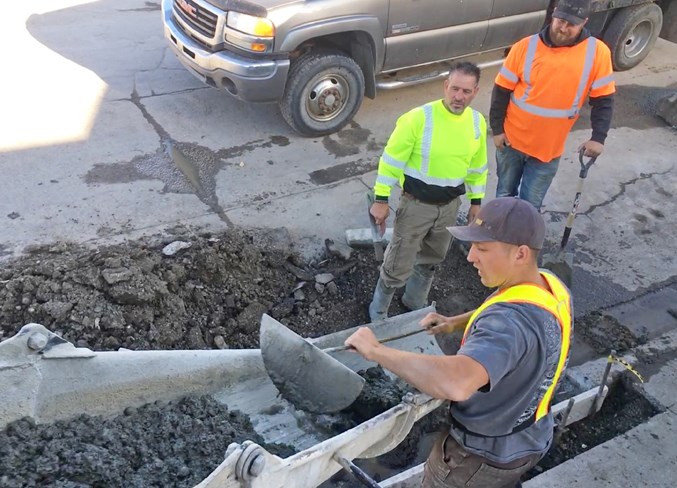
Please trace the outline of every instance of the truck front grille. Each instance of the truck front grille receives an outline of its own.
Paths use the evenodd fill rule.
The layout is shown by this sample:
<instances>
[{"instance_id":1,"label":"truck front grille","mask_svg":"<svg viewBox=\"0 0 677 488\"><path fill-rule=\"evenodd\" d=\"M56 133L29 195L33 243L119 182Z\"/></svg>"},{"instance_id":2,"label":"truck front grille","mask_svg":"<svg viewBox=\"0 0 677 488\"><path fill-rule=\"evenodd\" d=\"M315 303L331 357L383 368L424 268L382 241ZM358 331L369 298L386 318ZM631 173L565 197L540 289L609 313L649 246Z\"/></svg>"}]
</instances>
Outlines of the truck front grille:
<instances>
[{"instance_id":1,"label":"truck front grille","mask_svg":"<svg viewBox=\"0 0 677 488\"><path fill-rule=\"evenodd\" d=\"M206 37L213 38L215 34L218 17L216 14L199 5L192 0L174 0L174 13L198 32Z\"/></svg>"}]
</instances>

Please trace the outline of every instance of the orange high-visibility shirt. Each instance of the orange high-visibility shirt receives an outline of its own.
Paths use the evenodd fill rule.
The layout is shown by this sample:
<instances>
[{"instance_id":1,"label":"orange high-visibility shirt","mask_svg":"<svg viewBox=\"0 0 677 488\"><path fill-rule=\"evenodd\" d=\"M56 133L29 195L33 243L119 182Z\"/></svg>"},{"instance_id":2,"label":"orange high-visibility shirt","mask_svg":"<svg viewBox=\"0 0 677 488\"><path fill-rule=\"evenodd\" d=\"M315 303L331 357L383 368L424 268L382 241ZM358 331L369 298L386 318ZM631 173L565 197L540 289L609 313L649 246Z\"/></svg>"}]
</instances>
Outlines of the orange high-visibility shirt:
<instances>
[{"instance_id":1,"label":"orange high-visibility shirt","mask_svg":"<svg viewBox=\"0 0 677 488\"><path fill-rule=\"evenodd\" d=\"M504 123L504 129L507 139L512 147L541 161L548 162L562 154L567 136L578 117L578 113L587 97L600 97L615 93L615 85L609 48L601 41L590 37L573 46L563 47L548 47L537 34L521 40L512 47L495 81L496 84L512 92Z\"/></svg>"}]
</instances>

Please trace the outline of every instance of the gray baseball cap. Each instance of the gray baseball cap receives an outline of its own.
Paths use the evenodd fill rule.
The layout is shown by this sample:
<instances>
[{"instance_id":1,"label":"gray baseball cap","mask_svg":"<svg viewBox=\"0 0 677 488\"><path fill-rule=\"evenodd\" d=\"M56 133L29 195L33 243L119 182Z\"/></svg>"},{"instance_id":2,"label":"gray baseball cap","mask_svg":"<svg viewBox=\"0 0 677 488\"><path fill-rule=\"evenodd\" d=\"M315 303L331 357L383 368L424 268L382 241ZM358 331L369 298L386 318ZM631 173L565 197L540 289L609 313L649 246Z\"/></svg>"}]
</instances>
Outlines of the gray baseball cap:
<instances>
[{"instance_id":1,"label":"gray baseball cap","mask_svg":"<svg viewBox=\"0 0 677 488\"><path fill-rule=\"evenodd\" d=\"M454 226L448 228L452 235L460 240L472 242L491 242L496 241L516 245L526 245L533 249L540 250L543 246L545 234L545 223L538 210L529 202L513 197L501 197L493 200L482 206L475 220L469 226Z\"/></svg>"},{"instance_id":2,"label":"gray baseball cap","mask_svg":"<svg viewBox=\"0 0 677 488\"><path fill-rule=\"evenodd\" d=\"M553 18L559 18L575 25L581 25L589 17L591 9L591 0L560 0L557 5L552 15Z\"/></svg>"}]
</instances>

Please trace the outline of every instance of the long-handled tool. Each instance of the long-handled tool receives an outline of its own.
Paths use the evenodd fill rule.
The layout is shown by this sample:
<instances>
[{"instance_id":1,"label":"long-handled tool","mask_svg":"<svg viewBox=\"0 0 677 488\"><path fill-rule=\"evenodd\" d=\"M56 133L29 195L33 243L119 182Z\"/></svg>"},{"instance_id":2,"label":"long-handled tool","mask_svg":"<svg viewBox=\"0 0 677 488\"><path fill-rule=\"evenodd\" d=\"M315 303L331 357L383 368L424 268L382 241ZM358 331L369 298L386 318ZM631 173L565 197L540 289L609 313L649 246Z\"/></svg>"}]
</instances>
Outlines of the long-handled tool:
<instances>
[{"instance_id":1,"label":"long-handled tool","mask_svg":"<svg viewBox=\"0 0 677 488\"><path fill-rule=\"evenodd\" d=\"M567 218L564 233L560 245L560 249L555 255L543 256L543 267L552 271L570 288L572 287L573 267L573 254L565 254L564 251L569 239L581 197L585 179L590 168L596 160L596 157L591 157L586 163L584 160L584 150L580 150L579 155L580 171L577 186L577 192L574 199L572 209Z\"/></svg>"},{"instance_id":2,"label":"long-handled tool","mask_svg":"<svg viewBox=\"0 0 677 488\"><path fill-rule=\"evenodd\" d=\"M382 262L384 257L384 239L377 224L376 223L374 218L371 214L371 208L374 202L374 197L372 193L368 191L367 196L367 211L370 223L371 234L375 257L378 262Z\"/></svg>"},{"instance_id":3,"label":"long-handled tool","mask_svg":"<svg viewBox=\"0 0 677 488\"><path fill-rule=\"evenodd\" d=\"M348 346L340 346L323 349L318 348L271 317L265 314L261 318L260 333L260 348L265 368L271 380L282 396L298 408L311 412L330 413L344 409L354 402L362 391L365 380L329 354L349 350ZM419 329L378 340L382 343L393 341L424 332L427 329Z\"/></svg>"}]
</instances>

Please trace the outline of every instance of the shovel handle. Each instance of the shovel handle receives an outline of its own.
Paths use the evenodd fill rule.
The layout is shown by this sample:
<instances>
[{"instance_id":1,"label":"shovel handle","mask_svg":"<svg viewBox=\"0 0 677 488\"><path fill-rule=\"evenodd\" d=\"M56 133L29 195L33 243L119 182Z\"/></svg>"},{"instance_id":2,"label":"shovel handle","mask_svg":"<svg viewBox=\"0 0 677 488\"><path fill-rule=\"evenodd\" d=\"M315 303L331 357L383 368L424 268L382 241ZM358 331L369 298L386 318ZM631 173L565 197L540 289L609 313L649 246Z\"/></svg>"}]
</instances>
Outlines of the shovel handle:
<instances>
[{"instance_id":1,"label":"shovel handle","mask_svg":"<svg viewBox=\"0 0 677 488\"><path fill-rule=\"evenodd\" d=\"M419 330L411 331L394 336L378 340L379 343L384 343L393 341L404 338L424 332L425 332L429 329L421 329ZM355 350L352 347L343 345L344 346L338 346L322 349L323 352L328 353L332 353L345 351L350 350Z\"/></svg>"},{"instance_id":2,"label":"shovel handle","mask_svg":"<svg viewBox=\"0 0 677 488\"><path fill-rule=\"evenodd\" d=\"M584 154L585 149L583 147L579 152L579 161L581 168L579 174L579 178L584 179L587 177L587 173L590 168L595 162L597 158L596 156L590 157L587 162L583 160L586 156Z\"/></svg>"},{"instance_id":3,"label":"shovel handle","mask_svg":"<svg viewBox=\"0 0 677 488\"><path fill-rule=\"evenodd\" d=\"M590 168L596 161L597 157L591 157L585 162L584 149L579 150L579 161L581 168L579 174L579 179L577 185L577 192L575 196L571 212L568 214L565 226L565 230L560 245L560 250L562 250L566 247L574 222L580 201L584 184L584 181Z\"/></svg>"},{"instance_id":4,"label":"shovel handle","mask_svg":"<svg viewBox=\"0 0 677 488\"><path fill-rule=\"evenodd\" d=\"M380 485L365 472L351 461L339 455L333 456L337 462L347 471L353 475L361 484L370 488L379 488Z\"/></svg>"}]
</instances>

